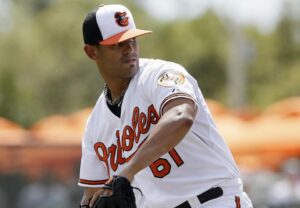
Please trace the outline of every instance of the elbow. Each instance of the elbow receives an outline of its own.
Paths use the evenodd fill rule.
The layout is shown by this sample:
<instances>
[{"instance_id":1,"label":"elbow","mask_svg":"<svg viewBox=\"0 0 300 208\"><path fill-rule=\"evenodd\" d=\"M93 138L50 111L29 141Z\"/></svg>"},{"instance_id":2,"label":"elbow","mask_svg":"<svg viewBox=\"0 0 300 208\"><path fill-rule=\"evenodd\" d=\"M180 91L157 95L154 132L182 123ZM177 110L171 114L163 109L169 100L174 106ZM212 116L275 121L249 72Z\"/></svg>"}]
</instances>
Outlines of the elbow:
<instances>
[{"instance_id":1,"label":"elbow","mask_svg":"<svg viewBox=\"0 0 300 208\"><path fill-rule=\"evenodd\" d=\"M194 122L194 118L193 115L186 112L179 112L178 115L178 120L180 124L180 126L184 129L188 129L192 127L190 126L192 126Z\"/></svg>"},{"instance_id":2,"label":"elbow","mask_svg":"<svg viewBox=\"0 0 300 208\"><path fill-rule=\"evenodd\" d=\"M188 128L188 129L193 125L195 116L197 111L197 109L195 108L191 108L191 106L184 106L182 109L177 112L177 114L179 117L179 119L178 119L180 122L182 127Z\"/></svg>"},{"instance_id":3,"label":"elbow","mask_svg":"<svg viewBox=\"0 0 300 208\"><path fill-rule=\"evenodd\" d=\"M191 127L193 124L194 120L192 116L182 116L180 119L182 127L187 128L187 129L191 128Z\"/></svg>"}]
</instances>

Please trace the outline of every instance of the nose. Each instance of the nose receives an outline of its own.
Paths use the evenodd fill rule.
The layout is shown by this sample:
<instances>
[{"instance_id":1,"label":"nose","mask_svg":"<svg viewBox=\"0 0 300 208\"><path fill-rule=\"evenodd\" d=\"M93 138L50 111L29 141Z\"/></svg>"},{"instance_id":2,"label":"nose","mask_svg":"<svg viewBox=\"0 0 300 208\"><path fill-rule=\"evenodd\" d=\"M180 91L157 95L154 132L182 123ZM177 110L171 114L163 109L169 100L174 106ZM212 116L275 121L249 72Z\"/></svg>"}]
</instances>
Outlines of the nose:
<instances>
[{"instance_id":1,"label":"nose","mask_svg":"<svg viewBox=\"0 0 300 208\"><path fill-rule=\"evenodd\" d=\"M129 54L134 53L136 49L136 43L135 39L131 39L127 41L126 41L124 50L124 54L128 55Z\"/></svg>"}]
</instances>

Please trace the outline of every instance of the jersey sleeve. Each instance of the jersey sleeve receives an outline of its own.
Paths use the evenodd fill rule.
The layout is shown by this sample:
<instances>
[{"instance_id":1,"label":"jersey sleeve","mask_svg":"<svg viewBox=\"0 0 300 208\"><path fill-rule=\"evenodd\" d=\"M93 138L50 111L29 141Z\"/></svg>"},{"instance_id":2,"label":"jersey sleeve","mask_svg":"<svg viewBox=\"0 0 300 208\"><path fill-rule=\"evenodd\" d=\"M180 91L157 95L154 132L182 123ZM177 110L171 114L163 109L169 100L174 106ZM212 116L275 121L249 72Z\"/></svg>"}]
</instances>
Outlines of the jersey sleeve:
<instances>
[{"instance_id":1,"label":"jersey sleeve","mask_svg":"<svg viewBox=\"0 0 300 208\"><path fill-rule=\"evenodd\" d=\"M80 168L80 175L78 183L79 186L88 187L102 187L109 178L108 175L107 169L104 162L99 161L95 152L91 136L90 137L89 133L87 126L83 136L82 145L82 154Z\"/></svg>"},{"instance_id":2,"label":"jersey sleeve","mask_svg":"<svg viewBox=\"0 0 300 208\"><path fill-rule=\"evenodd\" d=\"M159 108L159 114L162 115L162 110L167 103L172 100L178 98L185 98L193 100L196 105L196 92L198 89L197 81L180 65L168 62L161 65L162 66L155 66L154 64L147 74L146 80L144 84L144 92L146 99L153 103L157 110Z\"/></svg>"}]
</instances>

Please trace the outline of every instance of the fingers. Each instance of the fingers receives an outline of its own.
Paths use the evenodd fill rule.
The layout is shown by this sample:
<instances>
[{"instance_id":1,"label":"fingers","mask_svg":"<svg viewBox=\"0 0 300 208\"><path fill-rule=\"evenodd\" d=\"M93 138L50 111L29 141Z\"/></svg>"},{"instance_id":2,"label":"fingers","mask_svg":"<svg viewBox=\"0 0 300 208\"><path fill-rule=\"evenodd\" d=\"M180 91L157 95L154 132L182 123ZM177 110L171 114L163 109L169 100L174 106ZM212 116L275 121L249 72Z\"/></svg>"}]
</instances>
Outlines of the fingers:
<instances>
[{"instance_id":1,"label":"fingers","mask_svg":"<svg viewBox=\"0 0 300 208\"><path fill-rule=\"evenodd\" d=\"M95 193L90 201L89 206L90 207L92 208L99 197L104 197L111 196L113 193L113 191L108 189L104 189L106 188L102 189L96 192Z\"/></svg>"},{"instance_id":2,"label":"fingers","mask_svg":"<svg viewBox=\"0 0 300 208\"><path fill-rule=\"evenodd\" d=\"M103 196L112 196L113 192L112 190L108 189L104 189L104 191L102 195Z\"/></svg>"},{"instance_id":3,"label":"fingers","mask_svg":"<svg viewBox=\"0 0 300 208\"><path fill-rule=\"evenodd\" d=\"M90 207L92 208L93 207L95 203L99 196L100 197L101 196L104 190L102 189L98 191L94 193L94 194L90 201L89 206Z\"/></svg>"}]
</instances>

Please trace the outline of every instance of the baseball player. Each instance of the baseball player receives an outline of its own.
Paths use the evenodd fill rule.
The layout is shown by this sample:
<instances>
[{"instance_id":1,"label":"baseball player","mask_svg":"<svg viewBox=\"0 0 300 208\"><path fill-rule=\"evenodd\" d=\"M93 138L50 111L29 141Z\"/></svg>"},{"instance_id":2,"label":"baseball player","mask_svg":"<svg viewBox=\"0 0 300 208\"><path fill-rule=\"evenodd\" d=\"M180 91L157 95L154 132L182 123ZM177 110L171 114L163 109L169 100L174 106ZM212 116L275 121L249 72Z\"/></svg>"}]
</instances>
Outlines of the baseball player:
<instances>
[{"instance_id":1,"label":"baseball player","mask_svg":"<svg viewBox=\"0 0 300 208\"><path fill-rule=\"evenodd\" d=\"M113 191L106 185L112 181L113 176L120 176L129 180L132 186L137 187L142 191L134 191L137 208L229 208L252 207L251 201L243 190L243 186L237 166L229 150L217 129L196 81L181 65L163 60L139 58L139 49L136 37L151 33L151 31L136 29L132 14L127 8L121 5L101 5L87 15L83 24L84 50L88 57L95 62L100 73L106 84L88 120L83 137L79 185L85 187L80 207L93 207L98 198L113 196Z\"/></svg>"}]
</instances>

